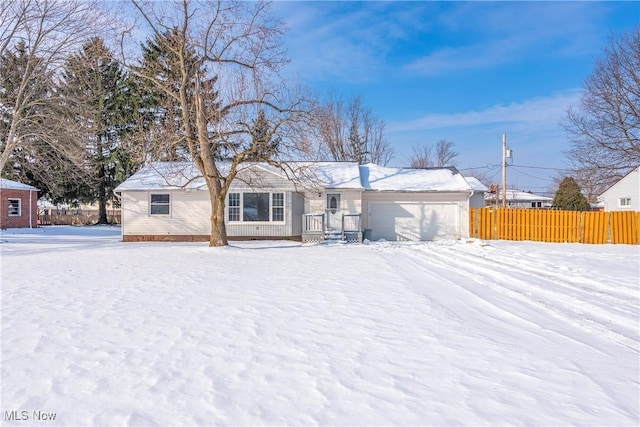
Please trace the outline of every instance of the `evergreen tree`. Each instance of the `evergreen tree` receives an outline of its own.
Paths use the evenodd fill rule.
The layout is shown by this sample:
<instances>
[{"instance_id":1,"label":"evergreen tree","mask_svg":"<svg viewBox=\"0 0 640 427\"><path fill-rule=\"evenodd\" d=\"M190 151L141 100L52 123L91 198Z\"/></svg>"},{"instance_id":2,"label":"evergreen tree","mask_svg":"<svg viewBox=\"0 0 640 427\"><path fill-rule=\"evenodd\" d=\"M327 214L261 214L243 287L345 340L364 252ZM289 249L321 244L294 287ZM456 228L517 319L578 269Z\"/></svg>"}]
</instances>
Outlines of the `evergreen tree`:
<instances>
[{"instance_id":1,"label":"evergreen tree","mask_svg":"<svg viewBox=\"0 0 640 427\"><path fill-rule=\"evenodd\" d=\"M219 94L213 89L217 78L204 79L200 76L206 75L206 70L199 65L202 61L198 58L193 49L187 49L181 53L179 41L181 36L175 27L148 39L142 46L142 64L135 69L143 96L144 108L144 124L146 133L153 136L145 150L151 161L182 161L191 159L186 142L188 138L182 123L183 113L191 123L196 123L194 94L196 89L194 82L197 78L205 94L204 103L207 110L218 111L216 99ZM229 155L228 147L221 145L216 147L218 159ZM160 89L152 80L163 82ZM183 84L183 77L187 79L188 85ZM182 106L183 104L188 106L186 111ZM180 101L183 95L185 102ZM196 135L189 135L193 139ZM191 132L195 132L194 126Z\"/></svg>"},{"instance_id":2,"label":"evergreen tree","mask_svg":"<svg viewBox=\"0 0 640 427\"><path fill-rule=\"evenodd\" d=\"M582 193L577 181L572 177L565 177L561 182L556 193L553 201L553 205L561 209L565 210L580 211L589 210L590 206L586 198Z\"/></svg>"},{"instance_id":3,"label":"evergreen tree","mask_svg":"<svg viewBox=\"0 0 640 427\"><path fill-rule=\"evenodd\" d=\"M93 38L83 46L82 50L67 59L59 92L66 111L75 123L75 128L79 131L70 135L71 142L84 146L84 167L80 168L84 175L86 182L74 183L75 196L82 201L97 201L99 209L99 224L107 223L106 205L113 197L112 191L119 183L116 177L124 178L127 173L120 170L123 162L126 166L126 153L121 144L123 136L133 127L134 111L129 105L132 96L131 87L121 66L114 58L101 39Z\"/></svg>"},{"instance_id":4,"label":"evergreen tree","mask_svg":"<svg viewBox=\"0 0 640 427\"><path fill-rule=\"evenodd\" d=\"M270 124L264 111L260 110L257 117L253 122L253 125L250 133L252 140L252 146L248 151L252 152L249 157L258 161L267 161L274 157L278 152L278 147L282 139L280 136L275 135L275 130Z\"/></svg>"}]
</instances>

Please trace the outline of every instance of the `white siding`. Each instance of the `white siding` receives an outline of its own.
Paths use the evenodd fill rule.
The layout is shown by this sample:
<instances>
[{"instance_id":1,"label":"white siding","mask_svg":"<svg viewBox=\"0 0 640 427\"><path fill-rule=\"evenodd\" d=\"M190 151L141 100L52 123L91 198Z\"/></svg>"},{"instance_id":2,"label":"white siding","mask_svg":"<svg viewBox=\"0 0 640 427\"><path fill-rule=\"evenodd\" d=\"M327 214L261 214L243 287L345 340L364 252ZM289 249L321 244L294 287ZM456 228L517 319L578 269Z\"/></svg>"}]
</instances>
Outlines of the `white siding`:
<instances>
[{"instance_id":1,"label":"white siding","mask_svg":"<svg viewBox=\"0 0 640 427\"><path fill-rule=\"evenodd\" d=\"M601 198L604 202L605 206L605 211L640 211L640 168L637 168L628 174L602 194ZM631 202L630 206L620 206L620 198L630 198Z\"/></svg>"},{"instance_id":2,"label":"white siding","mask_svg":"<svg viewBox=\"0 0 640 427\"><path fill-rule=\"evenodd\" d=\"M124 235L210 235L210 217L211 211L208 191L189 191L173 190L171 191L130 191L122 193L122 229ZM169 215L149 215L149 208L150 194L170 194L171 211Z\"/></svg>"},{"instance_id":3,"label":"white siding","mask_svg":"<svg viewBox=\"0 0 640 427\"><path fill-rule=\"evenodd\" d=\"M306 192L304 195L304 213L324 213L327 208L326 203L326 197L327 193L333 194L336 193L341 195L341 201L339 209L343 211L343 213L361 213L362 207L362 191L358 189L352 189L348 190L326 190L319 192Z\"/></svg>"},{"instance_id":4,"label":"white siding","mask_svg":"<svg viewBox=\"0 0 640 427\"><path fill-rule=\"evenodd\" d=\"M123 235L197 235L204 236L209 235L211 230L210 221L211 210L208 192L204 190L193 191L174 190L170 191L128 191L122 193L122 225ZM236 224L227 224L227 236L232 237L288 237L301 235L301 225L302 205L301 196L295 193L285 192L285 224L254 223ZM171 194L171 208L170 215L149 215L149 201L151 194Z\"/></svg>"},{"instance_id":5,"label":"white siding","mask_svg":"<svg viewBox=\"0 0 640 427\"><path fill-rule=\"evenodd\" d=\"M259 167L255 167L242 171L239 173L230 186L232 192L240 190L258 192L270 192L287 190L292 191L296 191L294 184L290 181L282 177Z\"/></svg>"}]
</instances>

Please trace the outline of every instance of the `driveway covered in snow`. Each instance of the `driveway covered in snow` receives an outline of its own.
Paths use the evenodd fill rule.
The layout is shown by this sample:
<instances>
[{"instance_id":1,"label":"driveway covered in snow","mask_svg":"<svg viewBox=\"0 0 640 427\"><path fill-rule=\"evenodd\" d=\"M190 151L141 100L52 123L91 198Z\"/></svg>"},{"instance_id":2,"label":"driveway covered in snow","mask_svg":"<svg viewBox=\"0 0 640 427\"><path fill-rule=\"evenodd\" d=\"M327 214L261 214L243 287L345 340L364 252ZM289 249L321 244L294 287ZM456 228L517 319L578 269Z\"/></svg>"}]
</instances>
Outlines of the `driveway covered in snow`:
<instances>
[{"instance_id":1,"label":"driveway covered in snow","mask_svg":"<svg viewBox=\"0 0 640 427\"><path fill-rule=\"evenodd\" d=\"M38 411L56 414L46 425L254 425L636 425L640 424L639 247L509 242L372 243L367 245L303 245L285 242L249 242L213 249L203 244L121 243L118 229L58 227L31 230L10 230L0 233L2 296L2 416L6 425L23 425L16 418L26 413L31 424Z\"/></svg>"}]
</instances>

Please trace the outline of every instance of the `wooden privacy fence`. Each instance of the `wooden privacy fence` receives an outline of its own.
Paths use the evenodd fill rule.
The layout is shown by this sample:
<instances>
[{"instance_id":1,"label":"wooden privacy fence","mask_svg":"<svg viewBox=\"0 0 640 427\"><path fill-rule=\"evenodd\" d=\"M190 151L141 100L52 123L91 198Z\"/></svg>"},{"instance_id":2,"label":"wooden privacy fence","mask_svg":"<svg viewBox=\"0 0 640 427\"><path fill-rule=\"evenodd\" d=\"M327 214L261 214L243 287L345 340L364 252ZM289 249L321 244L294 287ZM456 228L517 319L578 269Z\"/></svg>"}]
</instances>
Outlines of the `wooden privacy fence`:
<instances>
[{"instance_id":1,"label":"wooden privacy fence","mask_svg":"<svg viewBox=\"0 0 640 427\"><path fill-rule=\"evenodd\" d=\"M471 208L470 213L470 236L486 240L524 240L550 242L591 243L640 244L640 212L583 212L552 210L479 208Z\"/></svg>"}]
</instances>

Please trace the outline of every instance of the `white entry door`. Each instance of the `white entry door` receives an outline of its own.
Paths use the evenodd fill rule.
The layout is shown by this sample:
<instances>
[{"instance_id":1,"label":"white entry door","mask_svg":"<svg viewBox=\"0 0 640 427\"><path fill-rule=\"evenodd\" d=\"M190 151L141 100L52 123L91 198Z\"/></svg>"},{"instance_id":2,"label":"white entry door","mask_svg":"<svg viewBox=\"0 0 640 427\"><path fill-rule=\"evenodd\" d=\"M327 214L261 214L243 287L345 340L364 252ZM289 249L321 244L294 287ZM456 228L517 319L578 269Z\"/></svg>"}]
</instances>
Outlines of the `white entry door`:
<instances>
[{"instance_id":1,"label":"white entry door","mask_svg":"<svg viewBox=\"0 0 640 427\"><path fill-rule=\"evenodd\" d=\"M329 229L341 229L342 223L341 201L341 197L339 193L327 193L326 198L326 205L327 227Z\"/></svg>"}]
</instances>

